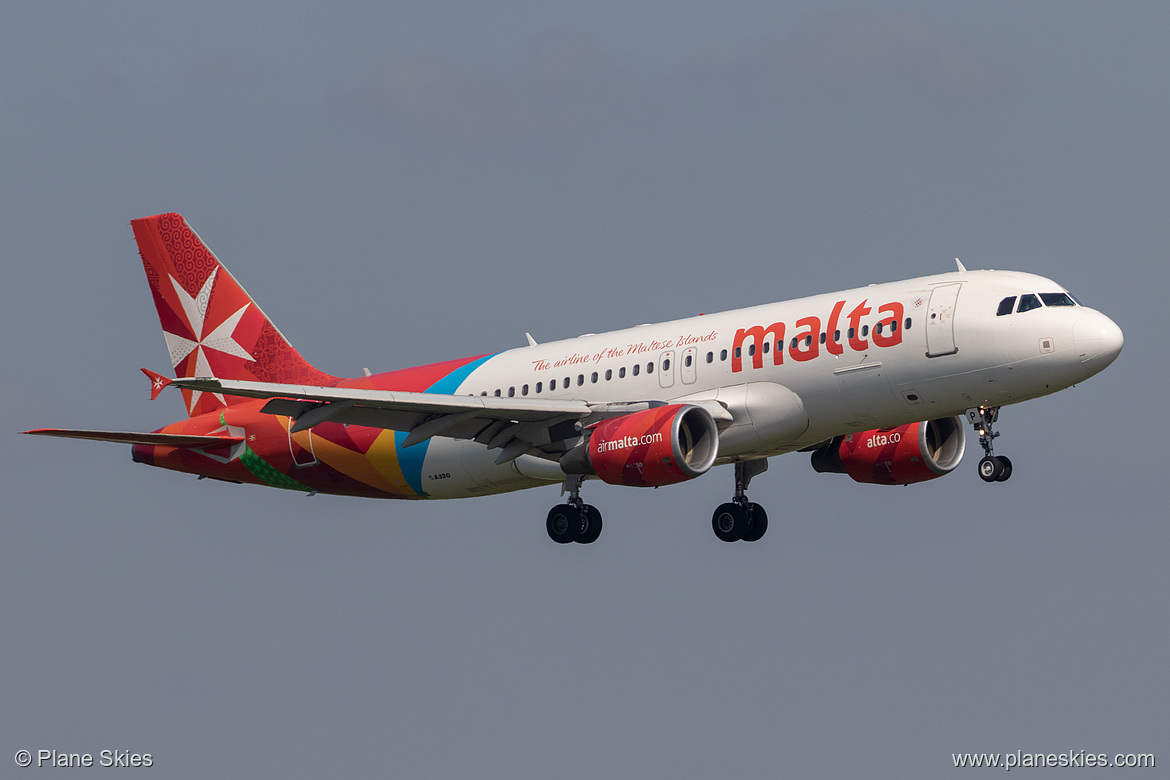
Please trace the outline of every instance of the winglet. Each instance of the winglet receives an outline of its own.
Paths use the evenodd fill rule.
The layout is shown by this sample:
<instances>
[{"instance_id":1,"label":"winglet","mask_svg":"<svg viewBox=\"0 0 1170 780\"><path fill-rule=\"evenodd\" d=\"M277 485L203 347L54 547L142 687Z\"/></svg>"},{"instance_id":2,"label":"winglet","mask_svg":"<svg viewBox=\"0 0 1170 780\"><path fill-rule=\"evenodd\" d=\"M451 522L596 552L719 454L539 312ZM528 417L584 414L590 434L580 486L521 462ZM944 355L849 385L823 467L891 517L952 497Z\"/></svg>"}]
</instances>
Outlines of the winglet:
<instances>
[{"instance_id":1,"label":"winglet","mask_svg":"<svg viewBox=\"0 0 1170 780\"><path fill-rule=\"evenodd\" d=\"M151 381L151 400L154 401L164 388L174 381L169 378L143 367L141 370Z\"/></svg>"},{"instance_id":2,"label":"winglet","mask_svg":"<svg viewBox=\"0 0 1170 780\"><path fill-rule=\"evenodd\" d=\"M964 273L968 271L967 270L960 260L959 258L955 258L957 269L960 273Z\"/></svg>"}]
</instances>

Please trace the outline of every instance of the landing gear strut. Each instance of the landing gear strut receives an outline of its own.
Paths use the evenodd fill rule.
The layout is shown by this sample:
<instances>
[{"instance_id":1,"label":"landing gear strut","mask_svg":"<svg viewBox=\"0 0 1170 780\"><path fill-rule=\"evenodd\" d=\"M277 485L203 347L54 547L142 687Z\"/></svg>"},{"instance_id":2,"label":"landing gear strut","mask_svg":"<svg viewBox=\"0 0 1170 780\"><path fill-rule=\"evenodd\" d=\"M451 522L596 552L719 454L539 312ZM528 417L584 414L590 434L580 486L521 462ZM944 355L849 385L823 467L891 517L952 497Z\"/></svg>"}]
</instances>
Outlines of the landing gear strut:
<instances>
[{"instance_id":1,"label":"landing gear strut","mask_svg":"<svg viewBox=\"0 0 1170 780\"><path fill-rule=\"evenodd\" d=\"M567 503L555 506L548 514L546 528L551 539L560 544L575 542L583 544L591 544L599 538L603 526L601 514L595 507L584 503L579 494L584 477L580 475L570 475L565 482L565 487L571 492Z\"/></svg>"},{"instance_id":2,"label":"landing gear strut","mask_svg":"<svg viewBox=\"0 0 1170 780\"><path fill-rule=\"evenodd\" d=\"M979 407L966 410L967 416L979 437L979 442L985 454L978 464L979 476L986 482L1004 482L1012 475L1012 462L1005 456L994 456L993 440L1001 434L993 430L993 425L998 419L999 407Z\"/></svg>"},{"instance_id":3,"label":"landing gear strut","mask_svg":"<svg viewBox=\"0 0 1170 780\"><path fill-rule=\"evenodd\" d=\"M768 528L768 516L762 506L748 501L745 492L752 478L767 469L767 459L735 462L735 494L731 502L720 505L715 511L712 518L713 531L719 539L726 542L743 541L755 542L762 538Z\"/></svg>"}]
</instances>

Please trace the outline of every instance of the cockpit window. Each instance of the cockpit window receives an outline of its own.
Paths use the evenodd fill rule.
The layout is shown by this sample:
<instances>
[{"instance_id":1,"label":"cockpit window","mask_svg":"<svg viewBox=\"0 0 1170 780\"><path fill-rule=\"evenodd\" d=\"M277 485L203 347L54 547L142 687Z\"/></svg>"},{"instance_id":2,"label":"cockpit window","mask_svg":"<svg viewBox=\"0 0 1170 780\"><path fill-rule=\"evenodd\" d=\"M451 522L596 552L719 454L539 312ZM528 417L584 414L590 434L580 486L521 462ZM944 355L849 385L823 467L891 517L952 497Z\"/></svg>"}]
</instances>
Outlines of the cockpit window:
<instances>
[{"instance_id":1,"label":"cockpit window","mask_svg":"<svg viewBox=\"0 0 1170 780\"><path fill-rule=\"evenodd\" d=\"M1075 306L1076 302L1067 293L1061 292L1056 293L1041 293L1040 296L1045 306Z\"/></svg>"},{"instance_id":2,"label":"cockpit window","mask_svg":"<svg viewBox=\"0 0 1170 780\"><path fill-rule=\"evenodd\" d=\"M996 314L998 316L1002 316L1010 314L1013 312L1016 300L1016 296L1010 296L1002 300L999 305Z\"/></svg>"},{"instance_id":3,"label":"cockpit window","mask_svg":"<svg viewBox=\"0 0 1170 780\"><path fill-rule=\"evenodd\" d=\"M1039 298L1034 294L1026 294L1021 296L1017 312L1024 312L1039 308L1042 306Z\"/></svg>"}]
</instances>

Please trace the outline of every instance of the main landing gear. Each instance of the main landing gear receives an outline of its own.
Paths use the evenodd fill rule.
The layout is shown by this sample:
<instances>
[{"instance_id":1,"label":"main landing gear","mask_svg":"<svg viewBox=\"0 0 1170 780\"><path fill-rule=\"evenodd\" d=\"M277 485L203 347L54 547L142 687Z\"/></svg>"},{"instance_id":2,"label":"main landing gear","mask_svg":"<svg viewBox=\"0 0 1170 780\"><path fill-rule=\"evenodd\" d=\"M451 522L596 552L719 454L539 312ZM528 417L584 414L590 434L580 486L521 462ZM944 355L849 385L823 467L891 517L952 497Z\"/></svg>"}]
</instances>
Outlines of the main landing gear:
<instances>
[{"instance_id":1,"label":"main landing gear","mask_svg":"<svg viewBox=\"0 0 1170 780\"><path fill-rule=\"evenodd\" d=\"M557 505L549 512L546 523L547 532L553 541L562 544L573 542L584 544L591 544L599 538L603 526L601 514L595 507L585 504L578 494L584 478L578 475L572 475L566 479L565 485L571 491L568 503Z\"/></svg>"},{"instance_id":2,"label":"main landing gear","mask_svg":"<svg viewBox=\"0 0 1170 780\"><path fill-rule=\"evenodd\" d=\"M993 425L998 419L999 407L979 407L966 410L968 419L974 427L979 437L979 442L985 454L978 464L979 476L986 482L1003 482L1010 478L1012 471L1012 462L1005 456L994 456L993 451L993 441L1001 434L993 430Z\"/></svg>"},{"instance_id":3,"label":"main landing gear","mask_svg":"<svg viewBox=\"0 0 1170 780\"><path fill-rule=\"evenodd\" d=\"M767 470L767 459L735 462L735 495L731 502L720 505L715 511L712 518L713 531L719 539L726 542L743 541L755 542L762 538L768 528L768 516L762 506L748 501L745 492L752 477Z\"/></svg>"},{"instance_id":4,"label":"main landing gear","mask_svg":"<svg viewBox=\"0 0 1170 780\"><path fill-rule=\"evenodd\" d=\"M745 492L752 478L767 470L767 459L735 462L735 494L731 502L720 505L713 514L712 527L716 537L725 542L743 541L754 542L764 537L768 527L768 515L762 506L748 501ZM571 474L563 483L570 494L568 501L552 508L547 516L546 529L552 541L562 544L573 542L590 545L599 538L603 526L601 514L596 508L583 502L579 493L585 477Z\"/></svg>"}]
</instances>

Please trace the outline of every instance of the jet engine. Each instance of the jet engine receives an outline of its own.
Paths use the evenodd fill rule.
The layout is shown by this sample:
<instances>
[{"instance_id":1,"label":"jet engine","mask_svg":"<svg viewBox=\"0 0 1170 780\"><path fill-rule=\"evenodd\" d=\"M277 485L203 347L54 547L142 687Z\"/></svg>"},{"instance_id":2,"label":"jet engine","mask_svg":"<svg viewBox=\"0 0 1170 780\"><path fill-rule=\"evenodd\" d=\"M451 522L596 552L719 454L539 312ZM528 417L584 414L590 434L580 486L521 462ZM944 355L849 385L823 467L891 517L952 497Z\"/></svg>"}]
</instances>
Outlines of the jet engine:
<instances>
[{"instance_id":1,"label":"jet engine","mask_svg":"<svg viewBox=\"0 0 1170 780\"><path fill-rule=\"evenodd\" d=\"M688 404L675 404L645 410L609 419L592 426L589 440L565 455L560 461L565 472L594 474L609 484L654 487L685 481L700 476L712 466L717 456L719 440L717 427L710 413L701 407Z\"/></svg>"},{"instance_id":2,"label":"jet engine","mask_svg":"<svg viewBox=\"0 0 1170 780\"><path fill-rule=\"evenodd\" d=\"M812 452L812 466L819 473L846 473L856 482L877 484L908 485L942 476L957 468L965 452L966 436L962 421L956 416L889 428L881 428L834 438L832 442Z\"/></svg>"}]
</instances>

